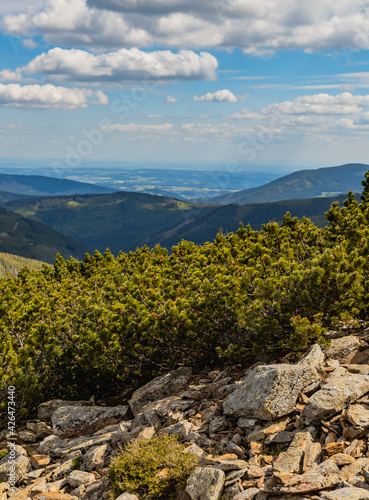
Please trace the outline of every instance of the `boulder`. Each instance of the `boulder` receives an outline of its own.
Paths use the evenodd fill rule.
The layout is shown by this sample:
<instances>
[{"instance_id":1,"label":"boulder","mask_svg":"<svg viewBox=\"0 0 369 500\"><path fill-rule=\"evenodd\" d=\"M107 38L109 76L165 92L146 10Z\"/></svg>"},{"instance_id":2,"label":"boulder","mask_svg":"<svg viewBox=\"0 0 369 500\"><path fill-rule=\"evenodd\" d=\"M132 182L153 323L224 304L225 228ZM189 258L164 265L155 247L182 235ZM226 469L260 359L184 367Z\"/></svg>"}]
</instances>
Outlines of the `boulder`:
<instances>
[{"instance_id":1,"label":"boulder","mask_svg":"<svg viewBox=\"0 0 369 500\"><path fill-rule=\"evenodd\" d=\"M340 338L331 340L330 345L324 348L323 349L327 357L328 358L332 358L339 361L341 363L349 363L360 346L360 341L356 336L351 335Z\"/></svg>"},{"instance_id":2,"label":"boulder","mask_svg":"<svg viewBox=\"0 0 369 500\"><path fill-rule=\"evenodd\" d=\"M192 373L192 368L188 367L181 367L181 368L154 379L144 386L134 392L129 403L133 413L136 417L142 410L142 407L153 401L159 400L169 396L176 395L181 391L188 387L189 380Z\"/></svg>"},{"instance_id":3,"label":"boulder","mask_svg":"<svg viewBox=\"0 0 369 500\"><path fill-rule=\"evenodd\" d=\"M108 407L88 406L90 407L74 406L62 407L53 412L52 419L54 433L61 438L66 438L90 435L99 430L107 426L118 423L123 420L128 420L129 416L129 408L126 406Z\"/></svg>"},{"instance_id":4,"label":"boulder","mask_svg":"<svg viewBox=\"0 0 369 500\"><path fill-rule=\"evenodd\" d=\"M28 472L31 470L31 465L29 459L18 451L14 450L10 450L8 454L0 460L0 482L7 482L11 473L14 473L14 477L15 483L18 483L21 479L26 477Z\"/></svg>"},{"instance_id":5,"label":"boulder","mask_svg":"<svg viewBox=\"0 0 369 500\"><path fill-rule=\"evenodd\" d=\"M83 457L84 467L89 471L96 470L103 467L105 462L105 457L109 448L107 444L105 444L98 446L94 447L88 450Z\"/></svg>"},{"instance_id":6,"label":"boulder","mask_svg":"<svg viewBox=\"0 0 369 500\"><path fill-rule=\"evenodd\" d=\"M69 474L67 478L68 482L72 488L75 488L83 484L87 484L91 483L96 480L94 474L88 472L84 472L79 470L74 470Z\"/></svg>"},{"instance_id":7,"label":"boulder","mask_svg":"<svg viewBox=\"0 0 369 500\"><path fill-rule=\"evenodd\" d=\"M304 408L302 412L302 417L311 421L326 418L340 411L351 403L353 403L363 395L369 391L369 375L365 375L346 373L345 375L333 376L329 377L320 390L313 394Z\"/></svg>"},{"instance_id":8,"label":"boulder","mask_svg":"<svg viewBox=\"0 0 369 500\"><path fill-rule=\"evenodd\" d=\"M86 401L72 401L56 399L40 404L38 407L38 419L44 422L51 422L51 418L54 411L61 407L74 406L88 406L90 402Z\"/></svg>"},{"instance_id":9,"label":"boulder","mask_svg":"<svg viewBox=\"0 0 369 500\"><path fill-rule=\"evenodd\" d=\"M185 441L189 441L189 437L193 426L190 422L186 421L182 421L184 422L178 422L178 423L167 427L163 429L163 432L170 434L181 436Z\"/></svg>"},{"instance_id":10,"label":"boulder","mask_svg":"<svg viewBox=\"0 0 369 500\"><path fill-rule=\"evenodd\" d=\"M225 475L223 471L219 469L210 467L196 467L188 480L185 491L191 500L219 500L222 494L225 480Z\"/></svg>"},{"instance_id":11,"label":"boulder","mask_svg":"<svg viewBox=\"0 0 369 500\"><path fill-rule=\"evenodd\" d=\"M349 408L344 411L344 418L356 427L363 428L369 428L369 409L359 404L355 404L350 406Z\"/></svg>"},{"instance_id":12,"label":"boulder","mask_svg":"<svg viewBox=\"0 0 369 500\"><path fill-rule=\"evenodd\" d=\"M235 417L259 418L266 420L274 420L291 413L295 410L297 400L300 393L307 387L321 380L321 375L318 370L324 360L324 355L319 346L315 345L301 361L294 365L282 364L258 366L251 370L240 385L226 400L223 405L224 413Z\"/></svg>"},{"instance_id":13,"label":"boulder","mask_svg":"<svg viewBox=\"0 0 369 500\"><path fill-rule=\"evenodd\" d=\"M19 431L18 435L20 439L26 443L35 443L36 441L36 434L33 432L29 430L22 430L24 431Z\"/></svg>"}]
</instances>

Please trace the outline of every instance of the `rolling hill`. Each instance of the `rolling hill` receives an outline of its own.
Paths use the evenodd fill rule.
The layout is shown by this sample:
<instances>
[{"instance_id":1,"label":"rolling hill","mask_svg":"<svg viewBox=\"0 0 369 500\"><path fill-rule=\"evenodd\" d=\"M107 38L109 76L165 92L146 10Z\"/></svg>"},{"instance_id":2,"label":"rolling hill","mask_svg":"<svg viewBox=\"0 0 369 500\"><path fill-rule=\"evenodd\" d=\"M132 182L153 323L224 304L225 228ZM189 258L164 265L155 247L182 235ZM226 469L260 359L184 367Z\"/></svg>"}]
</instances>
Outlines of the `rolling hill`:
<instances>
[{"instance_id":1,"label":"rolling hill","mask_svg":"<svg viewBox=\"0 0 369 500\"><path fill-rule=\"evenodd\" d=\"M248 203L261 203L285 200L335 196L341 194L346 194L350 189L354 192L362 192L361 182L364 178L364 174L369 169L369 165L352 163L334 167L321 168L314 170L302 170L279 178L261 186L244 190L229 194L213 197L206 201L225 205L235 203L242 205Z\"/></svg>"},{"instance_id":2,"label":"rolling hill","mask_svg":"<svg viewBox=\"0 0 369 500\"><path fill-rule=\"evenodd\" d=\"M66 258L72 256L78 259L82 259L85 253L91 250L88 246L73 239L37 221L28 219L18 214L10 212L4 208L0 207L0 252L7 253L24 257L52 263L55 261L56 254L59 253Z\"/></svg>"},{"instance_id":3,"label":"rolling hill","mask_svg":"<svg viewBox=\"0 0 369 500\"><path fill-rule=\"evenodd\" d=\"M151 243L160 241L159 235L172 229L185 225L187 221L214 210L214 205L196 204L171 198L139 193L118 192L113 194L99 195L84 195L44 198L36 198L17 200L5 204L9 210L19 213L25 217L34 219L86 244L91 248L103 251L108 247L115 255L121 250L126 252Z\"/></svg>"},{"instance_id":4,"label":"rolling hill","mask_svg":"<svg viewBox=\"0 0 369 500\"><path fill-rule=\"evenodd\" d=\"M346 196L292 200L239 206L235 204L226 206L187 203L176 199L144 194L122 192L108 195L90 195L67 197L41 198L18 200L6 203L8 208L29 218L33 218L60 231L92 248L103 252L108 246L115 255L121 250L127 252L145 244L151 247L158 243L169 248L185 238L198 244L213 240L221 226L224 232L236 231L241 220L245 225L249 223L254 229L259 229L262 224L274 219L278 222L282 221L284 215L288 210L294 216L311 218L318 226L323 226L327 223L324 214L335 200L342 202Z\"/></svg>"},{"instance_id":5,"label":"rolling hill","mask_svg":"<svg viewBox=\"0 0 369 500\"><path fill-rule=\"evenodd\" d=\"M274 220L280 224L284 216L288 211L294 216L301 218L304 216L310 219L319 227L323 227L328 223L324 214L330 207L333 202L338 201L341 205L348 196L342 195L336 197L322 198L317 198L298 200L287 200L261 204L216 206L210 213L200 215L186 224L158 236L158 241L163 246L170 248L183 239L195 242L197 244L202 244L206 241L213 241L220 227L226 233L237 231L241 220L245 225L250 224L253 229L258 230L264 224ZM150 241L149 246L155 245L155 241Z\"/></svg>"},{"instance_id":6,"label":"rolling hill","mask_svg":"<svg viewBox=\"0 0 369 500\"><path fill-rule=\"evenodd\" d=\"M92 184L57 178L34 175L0 174L0 192L3 192L26 196L54 196L78 194L94 194L113 193L113 189ZM0 202L2 201L0 197Z\"/></svg>"}]
</instances>

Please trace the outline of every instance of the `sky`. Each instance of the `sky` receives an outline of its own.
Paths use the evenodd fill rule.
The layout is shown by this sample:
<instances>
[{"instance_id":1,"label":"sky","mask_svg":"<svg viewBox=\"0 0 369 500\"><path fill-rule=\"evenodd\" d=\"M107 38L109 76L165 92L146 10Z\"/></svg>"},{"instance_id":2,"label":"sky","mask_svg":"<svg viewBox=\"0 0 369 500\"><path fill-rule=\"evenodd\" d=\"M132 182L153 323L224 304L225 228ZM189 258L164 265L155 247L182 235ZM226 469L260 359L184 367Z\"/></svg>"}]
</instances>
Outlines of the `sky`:
<instances>
[{"instance_id":1,"label":"sky","mask_svg":"<svg viewBox=\"0 0 369 500\"><path fill-rule=\"evenodd\" d=\"M71 168L97 161L118 161L190 165L214 162L230 171L248 167L272 170L277 166L291 170L329 166L352 162L369 163L369 0L313 0L306 2L287 0L50 0L43 1L3 0L0 4L0 158L57 159L59 164Z\"/></svg>"}]
</instances>

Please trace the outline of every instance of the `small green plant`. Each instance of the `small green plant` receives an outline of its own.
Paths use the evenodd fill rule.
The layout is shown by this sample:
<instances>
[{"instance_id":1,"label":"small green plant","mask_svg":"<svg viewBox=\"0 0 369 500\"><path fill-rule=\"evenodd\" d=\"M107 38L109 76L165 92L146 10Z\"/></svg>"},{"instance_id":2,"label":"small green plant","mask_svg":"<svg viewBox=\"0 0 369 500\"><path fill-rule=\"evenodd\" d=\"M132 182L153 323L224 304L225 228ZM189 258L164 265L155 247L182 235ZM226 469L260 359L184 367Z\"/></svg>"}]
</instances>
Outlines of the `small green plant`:
<instances>
[{"instance_id":1,"label":"small green plant","mask_svg":"<svg viewBox=\"0 0 369 500\"><path fill-rule=\"evenodd\" d=\"M177 437L164 433L147 441L137 441L128 445L124 451L112 461L109 472L109 477L115 498L124 492L138 495L143 498L149 498L153 500L160 500L174 498L175 491L184 487L189 476L193 470L198 460L193 454L184 452L185 446L179 442Z\"/></svg>"},{"instance_id":2,"label":"small green plant","mask_svg":"<svg viewBox=\"0 0 369 500\"><path fill-rule=\"evenodd\" d=\"M279 456L279 454L283 451L285 451L285 447L279 444L274 444L268 448L268 454L272 456Z\"/></svg>"},{"instance_id":3,"label":"small green plant","mask_svg":"<svg viewBox=\"0 0 369 500\"><path fill-rule=\"evenodd\" d=\"M80 461L78 457L77 457L72 460L73 471L74 470L79 469L80 463Z\"/></svg>"},{"instance_id":4,"label":"small green plant","mask_svg":"<svg viewBox=\"0 0 369 500\"><path fill-rule=\"evenodd\" d=\"M0 451L0 460L6 456L8 454L8 450L7 449L3 449L1 450Z\"/></svg>"}]
</instances>

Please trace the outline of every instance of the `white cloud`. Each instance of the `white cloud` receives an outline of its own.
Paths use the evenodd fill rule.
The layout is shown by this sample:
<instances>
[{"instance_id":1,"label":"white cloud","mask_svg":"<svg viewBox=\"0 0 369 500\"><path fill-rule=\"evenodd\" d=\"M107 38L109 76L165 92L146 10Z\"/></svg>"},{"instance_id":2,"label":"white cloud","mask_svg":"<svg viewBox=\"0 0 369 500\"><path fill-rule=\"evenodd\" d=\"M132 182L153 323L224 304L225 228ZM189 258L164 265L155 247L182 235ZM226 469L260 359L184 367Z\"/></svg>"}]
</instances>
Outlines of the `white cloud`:
<instances>
[{"instance_id":1,"label":"white cloud","mask_svg":"<svg viewBox=\"0 0 369 500\"><path fill-rule=\"evenodd\" d=\"M263 109L263 113L268 114L279 113L289 115L310 113L317 114L350 114L360 112L362 106L369 106L369 95L362 96L360 95L353 95L348 92L335 96L323 93L310 96L302 96L298 97L293 101L287 101L270 105Z\"/></svg>"},{"instance_id":2,"label":"white cloud","mask_svg":"<svg viewBox=\"0 0 369 500\"><path fill-rule=\"evenodd\" d=\"M169 123L152 125L140 125L133 123L129 124L121 124L107 125L101 128L107 132L112 132L116 131L118 132L137 133L135 132L142 133L150 133L148 134L166 132L172 130L172 124Z\"/></svg>"},{"instance_id":3,"label":"white cloud","mask_svg":"<svg viewBox=\"0 0 369 500\"><path fill-rule=\"evenodd\" d=\"M2 72L4 77L8 79L26 74L31 75L42 74L47 75L51 80L95 81L115 82L136 81L152 79L160 81L180 79L185 80L212 80L216 78L215 71L218 65L216 58L208 53L197 54L193 51L181 50L176 53L167 50L151 52L145 52L136 48L126 49L95 55L84 50L72 49L53 48L30 61L26 66L19 68L14 72Z\"/></svg>"},{"instance_id":4,"label":"white cloud","mask_svg":"<svg viewBox=\"0 0 369 500\"><path fill-rule=\"evenodd\" d=\"M89 103L89 98L93 98L93 103L104 104L108 104L107 97L101 91L95 92L88 89L83 89L60 87L56 87L50 84L44 85L28 85L22 86L18 84L0 84L0 106L5 107L18 107L23 108L27 107L45 109L75 109L86 108Z\"/></svg>"},{"instance_id":5,"label":"white cloud","mask_svg":"<svg viewBox=\"0 0 369 500\"><path fill-rule=\"evenodd\" d=\"M178 100L178 99L172 96L167 96L164 102L166 104L173 104L179 101Z\"/></svg>"},{"instance_id":6,"label":"white cloud","mask_svg":"<svg viewBox=\"0 0 369 500\"><path fill-rule=\"evenodd\" d=\"M219 102L236 102L244 100L245 96L238 96L234 95L231 91L227 89L222 89L224 90L219 90L213 93L208 92L204 95L200 96L195 95L193 98L194 101L198 101Z\"/></svg>"},{"instance_id":7,"label":"white cloud","mask_svg":"<svg viewBox=\"0 0 369 500\"><path fill-rule=\"evenodd\" d=\"M209 47L240 47L247 54L259 57L270 57L276 51L300 48L307 51L338 50L344 49L359 50L369 48L369 37L368 32L369 12L367 0L314 0L305 3L294 0L264 0L260 3L253 0L205 0L201 2L193 0L87 0L45 0L34 12L6 15L1 23L5 32L23 36L40 34L48 44L87 47L151 47L154 43L162 47L200 48ZM10 11L10 1L4 0L7 6L2 9L3 14ZM26 12L27 3L22 0L17 0Z\"/></svg>"}]
</instances>

